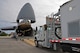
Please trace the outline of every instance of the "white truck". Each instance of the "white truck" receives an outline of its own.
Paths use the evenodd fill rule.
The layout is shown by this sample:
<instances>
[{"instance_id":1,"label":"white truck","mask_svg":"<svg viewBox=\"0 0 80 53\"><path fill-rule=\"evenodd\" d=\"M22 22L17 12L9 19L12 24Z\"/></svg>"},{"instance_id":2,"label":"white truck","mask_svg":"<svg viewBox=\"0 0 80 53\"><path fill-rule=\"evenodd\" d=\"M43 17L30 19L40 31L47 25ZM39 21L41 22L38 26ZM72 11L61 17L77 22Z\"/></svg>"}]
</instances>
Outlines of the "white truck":
<instances>
[{"instance_id":1,"label":"white truck","mask_svg":"<svg viewBox=\"0 0 80 53\"><path fill-rule=\"evenodd\" d=\"M79 13L80 9L80 4L79 6L80 2L79 4L80 0L71 0L71 1L66 3L60 7L60 13L61 17L60 15L61 25L61 32L62 36L61 34L61 39L52 40L50 41L52 44L55 43L60 43L60 44L62 48L63 52L77 53L80 53L80 11Z\"/></svg>"},{"instance_id":2,"label":"white truck","mask_svg":"<svg viewBox=\"0 0 80 53\"><path fill-rule=\"evenodd\" d=\"M47 46L51 47L50 46L56 49L57 49L58 46L55 44L60 44L61 49L62 47L63 52L78 53L80 53L80 11L79 13L80 9L80 0L72 0L62 5L59 10L61 11L59 11L60 15L60 25L54 25L56 24L55 21L49 22L54 24L48 25L48 19L46 22L47 26L47 30L45 31L40 31L39 35L37 35L35 39L37 42L37 46L41 44L42 46L49 47ZM61 29L61 31L59 30L57 29ZM42 39L44 41L41 41ZM42 29L44 28L43 26ZM40 41L38 41L39 39ZM45 32L47 33L44 33ZM52 45L54 46L51 46Z\"/></svg>"},{"instance_id":3,"label":"white truck","mask_svg":"<svg viewBox=\"0 0 80 53\"><path fill-rule=\"evenodd\" d=\"M57 45L55 43L53 44L50 43L50 39L51 40L55 39L53 40L58 39L55 35L55 29L56 27L60 27L60 23L59 19L51 17L46 17L46 24L42 26L41 25L37 31L37 35L35 35L35 43L36 47L40 47L38 46L49 48L53 48L55 51L57 49ZM59 32L59 29L58 30Z\"/></svg>"}]
</instances>

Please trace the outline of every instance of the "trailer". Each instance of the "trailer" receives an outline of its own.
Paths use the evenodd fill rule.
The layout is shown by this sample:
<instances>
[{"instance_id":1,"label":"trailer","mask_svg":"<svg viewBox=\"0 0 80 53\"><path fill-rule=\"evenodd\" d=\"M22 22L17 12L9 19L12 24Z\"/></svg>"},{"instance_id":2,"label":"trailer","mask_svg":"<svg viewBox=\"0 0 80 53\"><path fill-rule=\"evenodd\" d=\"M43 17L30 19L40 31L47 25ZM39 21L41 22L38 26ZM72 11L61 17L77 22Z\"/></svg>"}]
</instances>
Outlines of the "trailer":
<instances>
[{"instance_id":1,"label":"trailer","mask_svg":"<svg viewBox=\"0 0 80 53\"><path fill-rule=\"evenodd\" d=\"M79 9L80 11L80 4L79 6L80 2L79 4L80 0L72 0L62 5L59 10L61 11L59 11L61 16L60 15L61 25L61 32L62 36L61 34L61 39L51 40L49 41L53 44L54 43L60 43L61 47L64 53L65 52L76 53L80 53L80 14ZM55 30L55 32L56 32L56 31Z\"/></svg>"}]
</instances>

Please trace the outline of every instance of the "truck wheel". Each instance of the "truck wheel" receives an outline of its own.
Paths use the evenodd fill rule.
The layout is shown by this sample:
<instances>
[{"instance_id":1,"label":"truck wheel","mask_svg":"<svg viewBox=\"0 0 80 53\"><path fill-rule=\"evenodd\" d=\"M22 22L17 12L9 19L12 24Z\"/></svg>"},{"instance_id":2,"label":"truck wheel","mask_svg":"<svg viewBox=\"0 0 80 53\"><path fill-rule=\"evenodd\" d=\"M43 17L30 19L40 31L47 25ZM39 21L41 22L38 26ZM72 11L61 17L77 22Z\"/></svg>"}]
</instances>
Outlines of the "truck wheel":
<instances>
[{"instance_id":1,"label":"truck wheel","mask_svg":"<svg viewBox=\"0 0 80 53\"><path fill-rule=\"evenodd\" d=\"M75 52L71 51L70 53L77 53L79 52Z\"/></svg>"},{"instance_id":2,"label":"truck wheel","mask_svg":"<svg viewBox=\"0 0 80 53\"><path fill-rule=\"evenodd\" d=\"M35 41L35 46L38 47L39 47L38 41L36 39Z\"/></svg>"}]
</instances>

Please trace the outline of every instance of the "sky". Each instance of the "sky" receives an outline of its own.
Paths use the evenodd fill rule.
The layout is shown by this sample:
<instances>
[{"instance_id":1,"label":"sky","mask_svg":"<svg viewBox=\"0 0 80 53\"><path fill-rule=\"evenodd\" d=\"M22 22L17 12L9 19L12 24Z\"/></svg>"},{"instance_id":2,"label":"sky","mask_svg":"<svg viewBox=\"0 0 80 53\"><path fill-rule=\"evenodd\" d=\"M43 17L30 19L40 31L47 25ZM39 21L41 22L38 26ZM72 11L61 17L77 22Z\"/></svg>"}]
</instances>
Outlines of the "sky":
<instances>
[{"instance_id":1,"label":"sky","mask_svg":"<svg viewBox=\"0 0 80 53\"><path fill-rule=\"evenodd\" d=\"M3 27L9 26L12 25L17 25L9 22L16 22L17 17L19 12L25 3L30 3L32 6L35 14L36 22L37 23L32 24L32 26L33 28L37 26L43 25L47 22L46 21L45 22L46 18L44 18L52 13L56 13L58 10L60 6L61 5L67 1L69 0L0 0L0 28Z\"/></svg>"}]
</instances>

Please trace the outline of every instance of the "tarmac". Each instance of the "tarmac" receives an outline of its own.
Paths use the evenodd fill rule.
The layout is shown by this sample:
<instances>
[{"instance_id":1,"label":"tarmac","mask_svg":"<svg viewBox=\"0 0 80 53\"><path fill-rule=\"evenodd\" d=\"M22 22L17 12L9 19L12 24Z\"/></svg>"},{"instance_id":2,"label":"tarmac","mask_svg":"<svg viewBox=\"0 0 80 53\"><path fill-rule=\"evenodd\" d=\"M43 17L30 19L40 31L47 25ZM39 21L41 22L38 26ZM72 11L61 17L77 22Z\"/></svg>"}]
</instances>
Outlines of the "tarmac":
<instances>
[{"instance_id":1,"label":"tarmac","mask_svg":"<svg viewBox=\"0 0 80 53\"><path fill-rule=\"evenodd\" d=\"M27 44L32 45L30 46L35 46L34 39L34 37L19 37L19 41L20 40L26 43ZM0 39L11 39L11 36L0 36Z\"/></svg>"}]
</instances>

